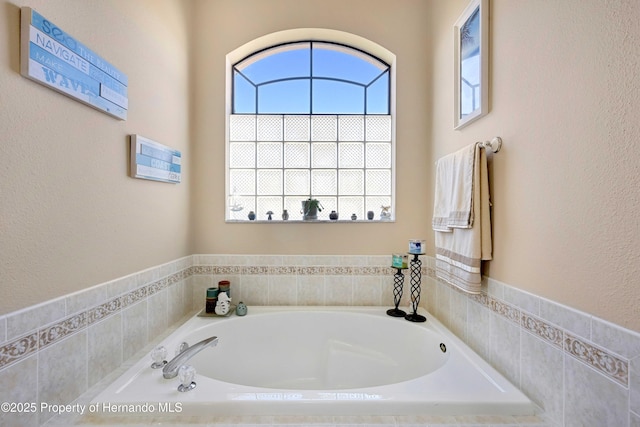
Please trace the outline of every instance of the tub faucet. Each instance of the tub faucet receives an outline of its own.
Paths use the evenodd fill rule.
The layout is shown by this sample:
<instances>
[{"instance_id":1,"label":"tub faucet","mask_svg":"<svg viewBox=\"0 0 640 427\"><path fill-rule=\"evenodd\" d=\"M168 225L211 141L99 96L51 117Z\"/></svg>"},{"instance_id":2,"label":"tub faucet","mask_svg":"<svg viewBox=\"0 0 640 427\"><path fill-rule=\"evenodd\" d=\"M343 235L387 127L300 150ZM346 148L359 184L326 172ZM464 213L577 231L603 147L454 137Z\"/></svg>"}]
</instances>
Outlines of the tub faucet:
<instances>
[{"instance_id":1,"label":"tub faucet","mask_svg":"<svg viewBox=\"0 0 640 427\"><path fill-rule=\"evenodd\" d=\"M218 341L217 336L212 336L201 341L183 350L164 366L163 371L163 378L168 379L175 378L178 374L178 369L199 352L210 346L212 347L217 345Z\"/></svg>"}]
</instances>

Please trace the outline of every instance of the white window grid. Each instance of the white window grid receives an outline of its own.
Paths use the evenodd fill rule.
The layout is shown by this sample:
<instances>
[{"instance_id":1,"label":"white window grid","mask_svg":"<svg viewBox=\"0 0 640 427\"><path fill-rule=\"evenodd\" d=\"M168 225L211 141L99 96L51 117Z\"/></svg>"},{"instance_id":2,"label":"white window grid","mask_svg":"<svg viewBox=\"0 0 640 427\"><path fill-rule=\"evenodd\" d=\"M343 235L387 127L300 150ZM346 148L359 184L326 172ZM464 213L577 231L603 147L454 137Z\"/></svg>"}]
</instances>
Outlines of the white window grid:
<instances>
[{"instance_id":1,"label":"white window grid","mask_svg":"<svg viewBox=\"0 0 640 427\"><path fill-rule=\"evenodd\" d=\"M253 211L257 220L268 220L268 212L272 212L272 220L281 222L284 209L289 213L289 221L302 220L301 203L309 197L317 198L324 208L318 215L318 220L329 220L329 214L333 211L339 212L339 221L351 221L354 213L358 220L367 220L367 211L374 211L374 219L380 219L381 206L391 206L392 220L394 211L394 146L391 115L345 115L231 114L229 118L229 135L227 147L227 194L226 221L249 221L248 212Z\"/></svg>"}]
</instances>

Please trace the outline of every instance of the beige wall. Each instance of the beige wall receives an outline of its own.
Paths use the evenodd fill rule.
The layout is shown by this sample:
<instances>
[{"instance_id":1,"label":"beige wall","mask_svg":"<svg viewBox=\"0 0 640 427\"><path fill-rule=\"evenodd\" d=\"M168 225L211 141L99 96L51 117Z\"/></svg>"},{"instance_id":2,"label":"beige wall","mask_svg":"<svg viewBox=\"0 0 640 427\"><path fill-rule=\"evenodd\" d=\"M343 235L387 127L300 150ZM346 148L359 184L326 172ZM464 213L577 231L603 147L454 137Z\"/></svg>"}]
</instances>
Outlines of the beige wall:
<instances>
[{"instance_id":1,"label":"beige wall","mask_svg":"<svg viewBox=\"0 0 640 427\"><path fill-rule=\"evenodd\" d=\"M197 90L194 101L194 135L197 142L194 155L194 169L198 179L194 181L194 244L196 253L273 254L383 254L407 250L408 239L418 237L432 239L429 229L430 213L426 211L431 195L428 161L429 155L429 80L424 77L430 73L430 63L427 22L430 3L417 0L390 2L386 0L335 0L321 1L278 0L214 1L202 0L195 3L197 35L194 46L196 53L194 67ZM326 28L350 33L369 39L394 53L397 58L397 222L382 224L326 224L228 224L224 222L225 198L225 55L252 40L275 32L297 28Z\"/></svg>"},{"instance_id":2,"label":"beige wall","mask_svg":"<svg viewBox=\"0 0 640 427\"><path fill-rule=\"evenodd\" d=\"M491 110L489 115L459 131L452 130L453 88L452 25L467 4L466 0L434 2L434 43L433 105L432 156L437 158L476 140L502 136L505 146L493 159L492 171L494 243L494 259L487 270L490 277L636 330L640 331L640 125L637 114L640 109L640 82L637 77L640 61L640 3L634 0L608 2L575 0L522 1L492 0Z\"/></svg>"},{"instance_id":3,"label":"beige wall","mask_svg":"<svg viewBox=\"0 0 640 427\"><path fill-rule=\"evenodd\" d=\"M3 166L0 170L0 314L191 253L381 254L404 250L408 238L422 237L434 244L429 225L432 207L433 160L476 140L501 135L506 145L491 163L494 218L494 260L486 266L490 277L640 332L640 216L639 123L636 118L640 100L637 77L640 8L635 0L609 2L492 0L491 114L461 131L452 131L452 25L468 1L372 1L222 0L162 1L34 0L30 2L2 2L0 9L0 129ZM272 32L301 27L322 27L353 33L382 45L397 55L397 223L383 224L224 224L224 101L225 55L248 41ZM34 7L129 74L130 119L120 122L19 76L19 5ZM127 134L138 133L180 149L185 155L187 175L178 187L127 178ZM195 12L190 45L187 10ZM188 68L189 45L193 54L193 69Z\"/></svg>"},{"instance_id":4,"label":"beige wall","mask_svg":"<svg viewBox=\"0 0 640 427\"><path fill-rule=\"evenodd\" d=\"M188 32L186 8L182 1L166 0L82 0L0 1L0 150L2 161L0 174L0 315L12 311L190 254L188 217L190 198L188 172L180 186L128 178L128 134L137 133L183 151L186 171L190 169L189 125ZM19 40L20 6L32 7L127 74L129 79L129 112L127 121L119 121L19 75Z\"/></svg>"}]
</instances>

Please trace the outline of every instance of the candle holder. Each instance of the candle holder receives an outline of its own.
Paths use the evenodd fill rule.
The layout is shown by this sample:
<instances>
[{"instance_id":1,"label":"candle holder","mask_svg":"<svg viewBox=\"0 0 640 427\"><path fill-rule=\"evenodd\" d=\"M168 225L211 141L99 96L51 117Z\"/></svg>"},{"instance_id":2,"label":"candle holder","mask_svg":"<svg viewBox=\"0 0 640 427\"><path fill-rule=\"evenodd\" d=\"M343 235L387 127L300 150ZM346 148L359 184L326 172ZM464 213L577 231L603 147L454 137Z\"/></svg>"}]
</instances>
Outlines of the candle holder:
<instances>
[{"instance_id":1,"label":"candle holder","mask_svg":"<svg viewBox=\"0 0 640 427\"><path fill-rule=\"evenodd\" d=\"M427 317L417 314L417 311L420 299L421 287L421 271L422 263L418 256L425 254L423 253L409 253L415 257L410 262L410 271L411 293L411 307L414 313L406 314L405 319L412 322L425 322Z\"/></svg>"},{"instance_id":2,"label":"candle holder","mask_svg":"<svg viewBox=\"0 0 640 427\"><path fill-rule=\"evenodd\" d=\"M394 267L397 271L394 275L394 287L393 291L395 308L390 309L386 312L389 316L396 317L406 317L406 312L402 310L398 309L399 304L403 293L404 275L402 271L404 269L408 269L405 267Z\"/></svg>"}]
</instances>

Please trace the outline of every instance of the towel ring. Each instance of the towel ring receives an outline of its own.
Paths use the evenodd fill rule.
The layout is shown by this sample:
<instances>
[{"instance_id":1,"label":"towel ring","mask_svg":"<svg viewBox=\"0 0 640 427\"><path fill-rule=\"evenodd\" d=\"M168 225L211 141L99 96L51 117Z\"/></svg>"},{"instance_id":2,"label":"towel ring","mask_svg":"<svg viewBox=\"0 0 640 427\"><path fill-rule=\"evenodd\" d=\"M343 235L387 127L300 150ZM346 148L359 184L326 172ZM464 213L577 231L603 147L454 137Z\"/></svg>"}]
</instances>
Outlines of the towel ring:
<instances>
[{"instance_id":1,"label":"towel ring","mask_svg":"<svg viewBox=\"0 0 640 427\"><path fill-rule=\"evenodd\" d=\"M495 137L490 141L478 142L478 144L482 147L486 149L491 150L492 153L496 153L499 152L502 146L502 139L499 137Z\"/></svg>"}]
</instances>

